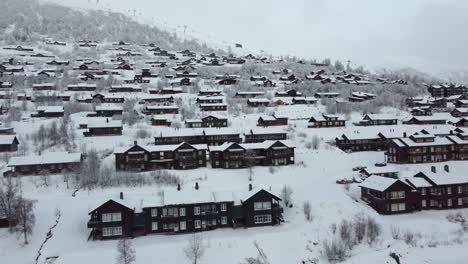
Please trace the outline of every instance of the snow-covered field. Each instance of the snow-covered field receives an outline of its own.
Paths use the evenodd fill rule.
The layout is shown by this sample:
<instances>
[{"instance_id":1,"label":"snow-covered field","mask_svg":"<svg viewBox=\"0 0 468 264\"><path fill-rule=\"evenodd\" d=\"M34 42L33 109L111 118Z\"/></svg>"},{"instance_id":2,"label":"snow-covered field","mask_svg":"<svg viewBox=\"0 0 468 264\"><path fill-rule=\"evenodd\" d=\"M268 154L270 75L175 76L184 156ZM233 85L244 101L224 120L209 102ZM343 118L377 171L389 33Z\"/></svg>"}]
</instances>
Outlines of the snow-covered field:
<instances>
[{"instance_id":1,"label":"snow-covered field","mask_svg":"<svg viewBox=\"0 0 468 264\"><path fill-rule=\"evenodd\" d=\"M349 178L353 175L351 169L358 165L370 165L384 160L383 152L366 152L347 154L325 143L329 140L346 132L351 133L358 128L350 126L342 129L306 129L307 120L295 120L289 128L285 127L279 129L294 129L292 141L296 144L296 165L275 168L273 172L266 167L258 167L254 169L253 185L279 192L284 184L292 186L294 204L293 208L285 208L284 218L286 222L279 226L245 229L221 229L205 232L203 236L208 247L201 263L207 264L216 263L237 264L246 257L256 255L254 240L262 247L272 263L299 263L303 260L318 258L321 262L326 262L322 255L322 243L333 236L331 226L339 223L344 219L351 219L357 215L369 215L376 218L383 228L384 232L377 245L356 247L351 253L351 257L344 263L391 263L387 254L395 251L402 255L402 263L465 263L461 260L468 257L468 253L463 249L466 245L467 235L459 232L460 226L447 222L446 217L452 211L433 211L394 216L380 216L359 199L359 189L354 183L349 191L334 182L338 179ZM60 209L61 217L57 226L52 232L53 236L45 245L38 263L44 263L46 257L59 256L55 263L76 264L80 263L113 262L116 255L116 241L87 241L89 233L86 226L89 211L108 199L123 191L126 197L155 195L159 190L175 187L156 186L111 188L88 191L82 190L72 197L72 189L67 189L61 176L52 176L49 186L45 187L40 177L21 177L24 196L36 200L36 213L37 223L28 245L21 245L15 236L4 230L0 230L0 259L2 263L33 263L39 247L56 218L55 212ZM190 235L149 235L133 239L137 255L137 263L146 263L150 260L171 264L188 262L182 252ZM205 168L189 171L172 171L183 179L183 188L191 188L197 180L202 187L228 191L245 190L249 183L247 170L228 170ZM131 144L134 130L125 126L123 136L85 138L78 134L79 145L91 146L100 151L111 150L114 146ZM420 234L417 245L413 247L392 239L390 230L394 226ZM232 118L232 127L242 131L254 127L258 113ZM318 109L314 106L283 106L279 111L290 116L307 112L312 113ZM28 123L22 122L14 125L20 134L35 129L41 124L49 121L35 121ZM303 143L311 140L315 134L323 139L318 150L306 149ZM302 204L306 200L312 204L312 221L306 221L302 211ZM430 166L430 164L397 166L401 171L416 171ZM449 162L453 171L462 171L466 169L466 162ZM392 128L388 127L359 128L370 133ZM425 126L401 126L406 130L419 130ZM173 128L151 128L153 135L163 130L169 130ZM113 165L113 156L109 155L104 162ZM72 119L79 123L80 114L75 114ZM353 119L359 120L359 115L353 115Z\"/></svg>"}]
</instances>

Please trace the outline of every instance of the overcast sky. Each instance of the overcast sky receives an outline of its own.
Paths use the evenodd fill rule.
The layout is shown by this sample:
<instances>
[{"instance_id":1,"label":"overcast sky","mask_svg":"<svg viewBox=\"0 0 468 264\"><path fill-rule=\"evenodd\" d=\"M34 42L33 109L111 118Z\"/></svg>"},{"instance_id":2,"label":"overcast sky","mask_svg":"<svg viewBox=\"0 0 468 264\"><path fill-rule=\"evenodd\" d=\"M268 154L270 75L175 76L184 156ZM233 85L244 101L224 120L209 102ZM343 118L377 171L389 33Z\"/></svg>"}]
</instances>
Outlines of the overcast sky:
<instances>
[{"instance_id":1,"label":"overcast sky","mask_svg":"<svg viewBox=\"0 0 468 264\"><path fill-rule=\"evenodd\" d=\"M209 42L241 43L253 51L263 50L275 54L290 54L302 57L322 59L328 57L333 59L350 60L357 64L363 64L372 67L402 67L409 66L433 73L463 70L468 70L468 53L466 49L468 45L468 0L281 0L239 0L231 1L207 0L99 0L99 5L95 4L97 0L49 0L58 3L86 8L96 7L135 14L151 22L182 28L187 24L189 32L195 31L198 36L202 36Z\"/></svg>"}]
</instances>

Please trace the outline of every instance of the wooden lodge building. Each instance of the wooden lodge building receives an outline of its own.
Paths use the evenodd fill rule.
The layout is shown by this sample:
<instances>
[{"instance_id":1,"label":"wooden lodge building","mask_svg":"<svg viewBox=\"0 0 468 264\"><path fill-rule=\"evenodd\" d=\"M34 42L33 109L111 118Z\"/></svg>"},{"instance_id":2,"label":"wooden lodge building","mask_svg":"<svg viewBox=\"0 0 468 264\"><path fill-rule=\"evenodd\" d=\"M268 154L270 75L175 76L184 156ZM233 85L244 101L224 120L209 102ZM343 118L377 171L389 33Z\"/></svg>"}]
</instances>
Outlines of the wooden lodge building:
<instances>
[{"instance_id":1,"label":"wooden lodge building","mask_svg":"<svg viewBox=\"0 0 468 264\"><path fill-rule=\"evenodd\" d=\"M246 133L244 133L245 143L260 143L268 140L272 141L281 140L287 140L287 133L282 131L277 131L270 128L268 129L250 129L250 131Z\"/></svg>"},{"instance_id":2,"label":"wooden lodge building","mask_svg":"<svg viewBox=\"0 0 468 264\"><path fill-rule=\"evenodd\" d=\"M116 170L135 171L147 171L161 169L176 169L180 170L191 169L195 169L201 167L206 167L206 160L207 145L203 144L193 145L184 142L176 145L157 145L139 146L136 141L135 144L128 148L119 148L114 151Z\"/></svg>"},{"instance_id":3,"label":"wooden lodge building","mask_svg":"<svg viewBox=\"0 0 468 264\"><path fill-rule=\"evenodd\" d=\"M406 213L423 210L440 210L468 208L468 176L457 174L450 172L448 165L445 165L443 170L437 171L436 167L432 166L430 171L422 171L417 173L413 176L402 179L395 179L378 176L372 176L367 179L360 185L361 189L361 198L377 211L382 214L391 214Z\"/></svg>"},{"instance_id":4,"label":"wooden lodge building","mask_svg":"<svg viewBox=\"0 0 468 264\"><path fill-rule=\"evenodd\" d=\"M38 175L43 175L56 174L65 172L70 171L77 171L80 167L82 159L81 153L53 152L48 152L38 156L33 155L31 156L22 156L12 157L7 165L10 170L4 173L5 176Z\"/></svg>"},{"instance_id":5,"label":"wooden lodge building","mask_svg":"<svg viewBox=\"0 0 468 264\"><path fill-rule=\"evenodd\" d=\"M188 128L201 128L220 127L227 127L228 125L228 119L223 117L219 117L211 115L206 116L200 119L191 119L185 120L185 127Z\"/></svg>"},{"instance_id":6,"label":"wooden lodge building","mask_svg":"<svg viewBox=\"0 0 468 264\"><path fill-rule=\"evenodd\" d=\"M101 117L112 117L115 115L121 115L123 114L123 110L122 106L118 105L108 104L102 104L95 107L96 116Z\"/></svg>"},{"instance_id":7,"label":"wooden lodge building","mask_svg":"<svg viewBox=\"0 0 468 264\"><path fill-rule=\"evenodd\" d=\"M104 120L91 122L87 124L86 128L88 130L83 132L84 136L105 136L122 135L123 125L122 127L122 122L119 120L109 120L109 117Z\"/></svg>"},{"instance_id":8,"label":"wooden lodge building","mask_svg":"<svg viewBox=\"0 0 468 264\"><path fill-rule=\"evenodd\" d=\"M437 162L447 161L451 159L455 148L454 144L446 137L440 137L428 134L417 133L408 137L405 135L401 138L394 139L390 141L386 152L388 163L414 163Z\"/></svg>"},{"instance_id":9,"label":"wooden lodge building","mask_svg":"<svg viewBox=\"0 0 468 264\"><path fill-rule=\"evenodd\" d=\"M251 107L268 107L270 104L271 103L269 99L265 98L249 98L247 101L247 105Z\"/></svg>"},{"instance_id":10,"label":"wooden lodge building","mask_svg":"<svg viewBox=\"0 0 468 264\"><path fill-rule=\"evenodd\" d=\"M48 118L63 117L64 115L64 110L63 106L41 106L37 108L36 112L31 114L31 117L35 117L36 118L40 117L44 118Z\"/></svg>"},{"instance_id":11,"label":"wooden lodge building","mask_svg":"<svg viewBox=\"0 0 468 264\"><path fill-rule=\"evenodd\" d=\"M89 239L113 239L152 234L176 234L198 232L213 230L220 228L253 227L261 226L276 225L284 221L282 216L283 210L280 204L281 199L276 195L263 189L254 189L249 184L249 191L245 193L217 192L202 188L196 183L195 188L186 190L178 187L178 190L167 190L154 197L126 198L122 192L119 198L109 200L91 211L89 215L90 219L86 225L91 231Z\"/></svg>"},{"instance_id":12,"label":"wooden lodge building","mask_svg":"<svg viewBox=\"0 0 468 264\"><path fill-rule=\"evenodd\" d=\"M277 166L294 164L294 147L285 141L265 141L261 143L249 143L245 144L231 143L225 143L219 146L209 146L210 154L210 162L213 168L235 169L240 168L245 168L251 166Z\"/></svg>"},{"instance_id":13,"label":"wooden lodge building","mask_svg":"<svg viewBox=\"0 0 468 264\"><path fill-rule=\"evenodd\" d=\"M439 116L434 115L430 116L414 116L408 119L403 121L402 123L408 125L444 125L448 122L447 121L446 117L443 116Z\"/></svg>"},{"instance_id":14,"label":"wooden lodge building","mask_svg":"<svg viewBox=\"0 0 468 264\"><path fill-rule=\"evenodd\" d=\"M257 126L261 127L278 126L287 126L288 124L288 118L286 117L277 117L274 115L270 116L260 116L257 122Z\"/></svg>"},{"instance_id":15,"label":"wooden lodge building","mask_svg":"<svg viewBox=\"0 0 468 264\"><path fill-rule=\"evenodd\" d=\"M316 128L337 127L344 127L346 122L344 118L337 115L322 114L321 116L314 116L309 119L309 123L308 126L310 128Z\"/></svg>"},{"instance_id":16,"label":"wooden lodge building","mask_svg":"<svg viewBox=\"0 0 468 264\"><path fill-rule=\"evenodd\" d=\"M86 83L82 84L76 84L68 85L67 88L68 91L75 91L79 92L88 91L95 91L97 87L96 84L89 84Z\"/></svg>"},{"instance_id":17,"label":"wooden lodge building","mask_svg":"<svg viewBox=\"0 0 468 264\"><path fill-rule=\"evenodd\" d=\"M199 105L201 111L227 111L227 104L225 103L203 103Z\"/></svg>"},{"instance_id":18,"label":"wooden lodge building","mask_svg":"<svg viewBox=\"0 0 468 264\"><path fill-rule=\"evenodd\" d=\"M363 118L362 120L357 123L355 123L355 125L360 126L370 126L389 125L396 125L398 124L398 120L395 116L380 114L366 114Z\"/></svg>"},{"instance_id":19,"label":"wooden lodge building","mask_svg":"<svg viewBox=\"0 0 468 264\"><path fill-rule=\"evenodd\" d=\"M215 145L221 145L226 142L230 142L241 143L242 139L239 133L230 130L215 128L211 128L213 129L195 130L183 132L173 131L164 135L161 131L160 135L155 137L155 144L160 145L173 144L171 145L179 144L183 142L186 142L190 144L205 144L210 146Z\"/></svg>"},{"instance_id":20,"label":"wooden lodge building","mask_svg":"<svg viewBox=\"0 0 468 264\"><path fill-rule=\"evenodd\" d=\"M178 114L179 112L179 107L175 105L147 105L143 111L141 112L147 115L152 115L171 114Z\"/></svg>"},{"instance_id":21,"label":"wooden lodge building","mask_svg":"<svg viewBox=\"0 0 468 264\"><path fill-rule=\"evenodd\" d=\"M18 149L19 142L16 136L14 135L0 135L0 152L16 152Z\"/></svg>"}]
</instances>

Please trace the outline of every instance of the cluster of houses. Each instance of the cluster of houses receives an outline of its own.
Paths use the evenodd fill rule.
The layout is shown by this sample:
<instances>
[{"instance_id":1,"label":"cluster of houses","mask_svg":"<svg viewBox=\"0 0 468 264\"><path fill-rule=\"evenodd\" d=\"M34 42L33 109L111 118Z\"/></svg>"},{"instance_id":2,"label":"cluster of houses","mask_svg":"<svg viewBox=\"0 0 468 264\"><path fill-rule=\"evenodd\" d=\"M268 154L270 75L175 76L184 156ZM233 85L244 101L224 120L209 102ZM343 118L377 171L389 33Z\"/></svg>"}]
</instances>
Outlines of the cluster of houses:
<instances>
[{"instance_id":1,"label":"cluster of houses","mask_svg":"<svg viewBox=\"0 0 468 264\"><path fill-rule=\"evenodd\" d=\"M408 177L388 177L376 175L372 175L360 184L361 192L361 199L378 212L382 214L396 214L407 213L424 210L443 210L464 208L468 208L468 177L463 173L457 173L451 172L448 165L444 165L442 170L432 165L430 170L418 172Z\"/></svg>"}]
</instances>

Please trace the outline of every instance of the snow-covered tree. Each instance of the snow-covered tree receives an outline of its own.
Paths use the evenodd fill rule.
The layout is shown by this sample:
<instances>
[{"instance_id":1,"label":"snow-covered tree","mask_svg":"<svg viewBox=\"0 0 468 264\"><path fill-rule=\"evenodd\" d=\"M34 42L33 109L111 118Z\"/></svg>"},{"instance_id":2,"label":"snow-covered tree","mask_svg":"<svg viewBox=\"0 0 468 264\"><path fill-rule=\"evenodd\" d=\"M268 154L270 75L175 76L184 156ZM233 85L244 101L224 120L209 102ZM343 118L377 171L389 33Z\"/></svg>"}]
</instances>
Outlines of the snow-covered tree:
<instances>
[{"instance_id":1,"label":"snow-covered tree","mask_svg":"<svg viewBox=\"0 0 468 264\"><path fill-rule=\"evenodd\" d=\"M196 264L200 262L198 261L203 257L206 247L205 243L201 234L195 234L190 237L187 245L184 249L184 253L187 258L192 264Z\"/></svg>"},{"instance_id":2,"label":"snow-covered tree","mask_svg":"<svg viewBox=\"0 0 468 264\"><path fill-rule=\"evenodd\" d=\"M135 263L136 259L136 253L131 241L129 239L125 238L120 240L119 239L117 246L118 256L117 254L116 264L130 264Z\"/></svg>"}]
</instances>

